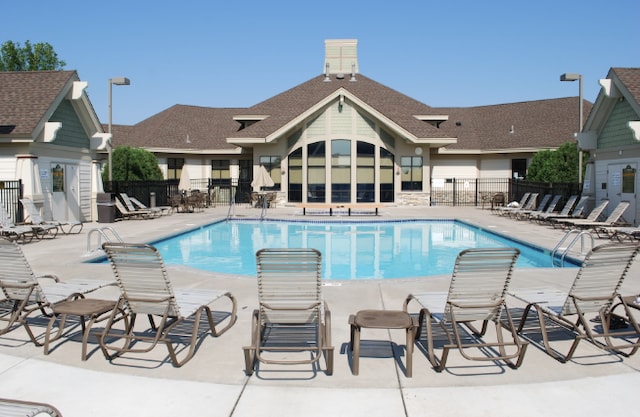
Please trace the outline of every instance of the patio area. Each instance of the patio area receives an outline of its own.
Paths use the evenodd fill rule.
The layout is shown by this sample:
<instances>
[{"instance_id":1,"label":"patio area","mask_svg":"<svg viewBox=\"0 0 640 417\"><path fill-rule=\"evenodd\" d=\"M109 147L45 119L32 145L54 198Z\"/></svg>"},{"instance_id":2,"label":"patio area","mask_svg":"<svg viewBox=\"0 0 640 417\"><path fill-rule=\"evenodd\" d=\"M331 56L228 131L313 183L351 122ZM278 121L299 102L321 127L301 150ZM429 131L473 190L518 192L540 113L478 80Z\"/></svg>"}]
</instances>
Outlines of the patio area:
<instances>
[{"instance_id":1,"label":"patio area","mask_svg":"<svg viewBox=\"0 0 640 417\"><path fill-rule=\"evenodd\" d=\"M53 345L49 356L32 344L22 327L0 337L0 397L45 402L54 405L65 416L175 416L246 417L258 415L283 417L347 415L372 417L441 415L454 416L538 416L542 414L572 416L633 413L637 407L634 400L640 379L640 354L627 358L611 355L583 341L572 360L562 365L533 344L528 348L523 365L517 370L490 362L481 363L465 360L454 350L443 373L435 372L419 346L413 352L413 377L408 379L393 356L392 346L404 346L404 332L369 328L363 337L358 376L352 375L347 345L349 341L349 316L360 310L375 309L399 310L410 292L448 289L450 275L393 280L331 281L322 288L332 313L332 342L335 347L334 375L325 375L323 360L319 371L308 365L294 366L263 365L252 377L245 376L242 347L250 343L251 312L257 305L256 279L252 277L203 272L184 266L168 266L170 278L175 285L231 290L238 301L238 320L230 330L218 338L204 337L193 359L181 368L173 368L162 345L148 354L127 355L109 363L101 353L94 339L90 340L88 361L80 361L80 326L76 326L69 337ZM225 218L230 208L217 206L193 213L176 213L147 220L125 220L107 224L87 223L79 235L63 235L21 246L36 275L51 273L64 279L112 279L110 265L84 262L97 254L87 254L87 247L95 247L97 234L88 242L90 230L109 225L127 242L149 242ZM298 220L341 220L435 218L459 219L551 250L566 233L562 230L493 215L489 209L445 207L382 207L379 216L302 216L302 208L278 207L267 210L266 218L294 218ZM516 269L510 288L565 287L571 284L578 269L549 268L545 269ZM636 260L622 289L622 295L640 294L640 260ZM234 207L233 214L246 218L258 218L262 209L243 206ZM117 298L116 287L99 289L95 297ZM510 298L509 306L516 309L524 306Z\"/></svg>"}]
</instances>

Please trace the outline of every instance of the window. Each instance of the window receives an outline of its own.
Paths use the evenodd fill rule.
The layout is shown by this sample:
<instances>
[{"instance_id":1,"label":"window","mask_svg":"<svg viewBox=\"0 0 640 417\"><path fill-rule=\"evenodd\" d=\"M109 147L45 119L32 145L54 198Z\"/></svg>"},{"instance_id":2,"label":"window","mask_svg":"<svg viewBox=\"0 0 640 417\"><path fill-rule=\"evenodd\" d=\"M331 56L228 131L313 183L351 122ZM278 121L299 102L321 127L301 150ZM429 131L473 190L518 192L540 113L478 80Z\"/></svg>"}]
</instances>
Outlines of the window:
<instances>
[{"instance_id":1,"label":"window","mask_svg":"<svg viewBox=\"0 0 640 417\"><path fill-rule=\"evenodd\" d=\"M351 140L331 140L331 202L337 203L340 202L351 202Z\"/></svg>"},{"instance_id":2,"label":"window","mask_svg":"<svg viewBox=\"0 0 640 417\"><path fill-rule=\"evenodd\" d=\"M413 156L411 157L401 157L401 189L404 191L422 191L422 156Z\"/></svg>"},{"instance_id":3,"label":"window","mask_svg":"<svg viewBox=\"0 0 640 417\"><path fill-rule=\"evenodd\" d=\"M211 160L211 185L216 186L230 186L230 160Z\"/></svg>"},{"instance_id":4,"label":"window","mask_svg":"<svg viewBox=\"0 0 640 417\"><path fill-rule=\"evenodd\" d=\"M326 169L325 165L326 161L326 147L325 142L321 141L307 145L307 153L308 151L307 162L308 177L307 184L307 202L325 202L326 194Z\"/></svg>"},{"instance_id":5,"label":"window","mask_svg":"<svg viewBox=\"0 0 640 417\"><path fill-rule=\"evenodd\" d=\"M302 148L298 148L289 155L288 160L289 167L288 168L288 199L292 202L302 202L303 179L302 177L303 171Z\"/></svg>"},{"instance_id":6,"label":"window","mask_svg":"<svg viewBox=\"0 0 640 417\"><path fill-rule=\"evenodd\" d=\"M386 149L380 148L380 202L394 202L394 155Z\"/></svg>"},{"instance_id":7,"label":"window","mask_svg":"<svg viewBox=\"0 0 640 417\"><path fill-rule=\"evenodd\" d=\"M260 156L259 160L259 164L264 166L270 175L274 182L273 190L277 190L281 188L281 158L278 156Z\"/></svg>"},{"instance_id":8,"label":"window","mask_svg":"<svg viewBox=\"0 0 640 417\"><path fill-rule=\"evenodd\" d=\"M358 141L357 144L356 180L357 184L356 194L357 202L375 202L375 146L369 143Z\"/></svg>"},{"instance_id":9,"label":"window","mask_svg":"<svg viewBox=\"0 0 640 417\"><path fill-rule=\"evenodd\" d=\"M179 179L184 165L184 158L168 158L167 163L167 179Z\"/></svg>"}]
</instances>

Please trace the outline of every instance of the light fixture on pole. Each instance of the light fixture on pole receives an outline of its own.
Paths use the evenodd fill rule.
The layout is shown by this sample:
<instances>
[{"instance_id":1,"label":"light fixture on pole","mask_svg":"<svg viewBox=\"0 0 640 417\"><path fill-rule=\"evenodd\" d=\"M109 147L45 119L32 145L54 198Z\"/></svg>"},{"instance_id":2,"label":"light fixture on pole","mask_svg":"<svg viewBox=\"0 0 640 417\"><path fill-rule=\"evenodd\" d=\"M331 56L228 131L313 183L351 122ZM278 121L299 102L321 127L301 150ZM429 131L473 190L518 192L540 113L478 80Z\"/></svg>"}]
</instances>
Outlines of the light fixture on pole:
<instances>
[{"instance_id":1,"label":"light fixture on pole","mask_svg":"<svg viewBox=\"0 0 640 417\"><path fill-rule=\"evenodd\" d=\"M117 77L115 78L110 78L108 81L109 86L108 93L108 125L109 141L107 149L108 151L108 180L112 181L112 85L130 85L130 80L125 77Z\"/></svg>"},{"instance_id":2,"label":"light fixture on pole","mask_svg":"<svg viewBox=\"0 0 640 417\"><path fill-rule=\"evenodd\" d=\"M577 134L579 134L582 132L583 124L583 78L582 74L572 73L565 73L560 76L560 81L564 81L568 82L579 81L579 128ZM582 184L582 168L583 160L582 151L580 148L579 140L577 146L578 147L579 165L578 180L579 184Z\"/></svg>"}]
</instances>

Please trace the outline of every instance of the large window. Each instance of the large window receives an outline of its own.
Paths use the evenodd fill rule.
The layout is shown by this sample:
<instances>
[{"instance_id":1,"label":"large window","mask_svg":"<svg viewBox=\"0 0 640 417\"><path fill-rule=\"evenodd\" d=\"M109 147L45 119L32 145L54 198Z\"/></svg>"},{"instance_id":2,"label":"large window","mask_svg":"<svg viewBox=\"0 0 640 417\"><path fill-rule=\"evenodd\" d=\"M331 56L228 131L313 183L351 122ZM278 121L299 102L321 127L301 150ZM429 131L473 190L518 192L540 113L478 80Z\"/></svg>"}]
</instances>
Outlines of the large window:
<instances>
[{"instance_id":1,"label":"large window","mask_svg":"<svg viewBox=\"0 0 640 417\"><path fill-rule=\"evenodd\" d=\"M182 169L184 165L184 158L168 158L167 163L167 179L179 179L181 174Z\"/></svg>"},{"instance_id":2,"label":"large window","mask_svg":"<svg viewBox=\"0 0 640 417\"><path fill-rule=\"evenodd\" d=\"M274 182L273 190L279 190L281 187L281 158L278 156L260 156L259 160L259 164L265 167Z\"/></svg>"},{"instance_id":3,"label":"large window","mask_svg":"<svg viewBox=\"0 0 640 417\"><path fill-rule=\"evenodd\" d=\"M422 156L413 156L411 157L401 157L401 189L404 191L422 191Z\"/></svg>"},{"instance_id":4,"label":"large window","mask_svg":"<svg viewBox=\"0 0 640 417\"><path fill-rule=\"evenodd\" d=\"M303 169L302 148L299 148L291 153L288 158L288 198L290 202L302 202L303 176Z\"/></svg>"},{"instance_id":5,"label":"large window","mask_svg":"<svg viewBox=\"0 0 640 417\"><path fill-rule=\"evenodd\" d=\"M375 146L369 143L358 141L357 144L357 161L356 176L357 188L356 190L357 202L375 202Z\"/></svg>"},{"instance_id":6,"label":"large window","mask_svg":"<svg viewBox=\"0 0 640 417\"><path fill-rule=\"evenodd\" d=\"M308 180L307 181L307 202L325 202L326 190L326 169L325 165L326 161L326 146L324 141L309 144L307 147L308 154L307 159Z\"/></svg>"},{"instance_id":7,"label":"large window","mask_svg":"<svg viewBox=\"0 0 640 417\"><path fill-rule=\"evenodd\" d=\"M347 203L351 201L351 140L338 139L340 140L331 140L331 202L336 203L342 202Z\"/></svg>"},{"instance_id":8,"label":"large window","mask_svg":"<svg viewBox=\"0 0 640 417\"><path fill-rule=\"evenodd\" d=\"M394 155L384 148L380 148L380 202L394 202Z\"/></svg>"},{"instance_id":9,"label":"large window","mask_svg":"<svg viewBox=\"0 0 640 417\"><path fill-rule=\"evenodd\" d=\"M211 184L215 186L230 186L230 164L229 160L211 160Z\"/></svg>"}]
</instances>

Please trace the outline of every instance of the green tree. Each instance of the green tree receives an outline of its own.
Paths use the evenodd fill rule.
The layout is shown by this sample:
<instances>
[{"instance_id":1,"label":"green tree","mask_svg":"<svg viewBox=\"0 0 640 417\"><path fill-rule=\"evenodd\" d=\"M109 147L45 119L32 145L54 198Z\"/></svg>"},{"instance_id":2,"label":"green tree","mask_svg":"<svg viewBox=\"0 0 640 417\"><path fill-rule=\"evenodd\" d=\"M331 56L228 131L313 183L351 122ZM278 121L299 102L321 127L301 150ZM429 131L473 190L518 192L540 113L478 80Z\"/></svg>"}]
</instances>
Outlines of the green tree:
<instances>
[{"instance_id":1,"label":"green tree","mask_svg":"<svg viewBox=\"0 0 640 417\"><path fill-rule=\"evenodd\" d=\"M160 180L164 177L154 154L141 148L135 148L127 146L121 146L114 149L112 155L113 170L112 171L112 177L114 181ZM108 164L106 164L102 176L104 182L108 181Z\"/></svg>"},{"instance_id":2,"label":"green tree","mask_svg":"<svg viewBox=\"0 0 640 417\"><path fill-rule=\"evenodd\" d=\"M63 69L66 63L58 58L57 54L49 43L41 43L32 44L27 40L24 46L12 41L6 41L0 48L0 71L27 71L50 70L58 70Z\"/></svg>"},{"instance_id":3,"label":"green tree","mask_svg":"<svg viewBox=\"0 0 640 417\"><path fill-rule=\"evenodd\" d=\"M569 183L578 181L578 168L579 164L578 157L578 151L576 142L565 142L556 151L547 150L541 151L535 154L528 169L526 178L530 181L547 182L562 182Z\"/></svg>"}]
</instances>

